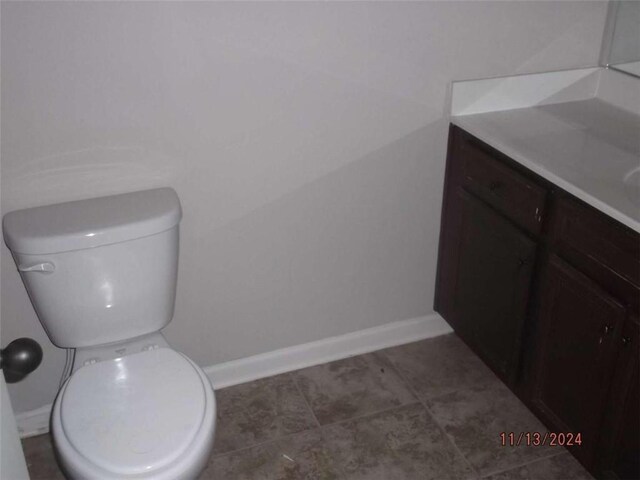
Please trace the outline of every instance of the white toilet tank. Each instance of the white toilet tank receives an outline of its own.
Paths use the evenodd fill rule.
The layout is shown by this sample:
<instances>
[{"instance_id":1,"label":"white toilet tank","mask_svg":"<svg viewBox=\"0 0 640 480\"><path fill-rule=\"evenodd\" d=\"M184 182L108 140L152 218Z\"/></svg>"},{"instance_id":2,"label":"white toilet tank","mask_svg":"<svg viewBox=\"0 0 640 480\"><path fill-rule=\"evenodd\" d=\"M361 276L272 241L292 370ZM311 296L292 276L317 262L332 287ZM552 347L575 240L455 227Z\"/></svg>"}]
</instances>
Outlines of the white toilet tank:
<instances>
[{"instance_id":1,"label":"white toilet tank","mask_svg":"<svg viewBox=\"0 0 640 480\"><path fill-rule=\"evenodd\" d=\"M36 312L51 341L59 347L72 348L86 347L121 341L160 330L170 322L173 316L178 262L180 203L176 192L169 187L51 205L10 212L2 219L5 241L13 255Z\"/></svg>"}]
</instances>

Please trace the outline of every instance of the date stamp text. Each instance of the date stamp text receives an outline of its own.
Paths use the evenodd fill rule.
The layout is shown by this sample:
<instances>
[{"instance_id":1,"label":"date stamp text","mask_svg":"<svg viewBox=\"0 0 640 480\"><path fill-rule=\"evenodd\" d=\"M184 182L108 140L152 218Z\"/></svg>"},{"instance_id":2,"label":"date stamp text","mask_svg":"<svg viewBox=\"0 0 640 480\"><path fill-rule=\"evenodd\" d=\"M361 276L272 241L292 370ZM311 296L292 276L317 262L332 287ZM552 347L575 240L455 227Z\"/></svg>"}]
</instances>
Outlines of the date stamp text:
<instances>
[{"instance_id":1,"label":"date stamp text","mask_svg":"<svg viewBox=\"0 0 640 480\"><path fill-rule=\"evenodd\" d=\"M582 445L582 436L580 432L576 433L570 432L534 432L500 432L500 446L508 447L531 446L578 446Z\"/></svg>"}]
</instances>

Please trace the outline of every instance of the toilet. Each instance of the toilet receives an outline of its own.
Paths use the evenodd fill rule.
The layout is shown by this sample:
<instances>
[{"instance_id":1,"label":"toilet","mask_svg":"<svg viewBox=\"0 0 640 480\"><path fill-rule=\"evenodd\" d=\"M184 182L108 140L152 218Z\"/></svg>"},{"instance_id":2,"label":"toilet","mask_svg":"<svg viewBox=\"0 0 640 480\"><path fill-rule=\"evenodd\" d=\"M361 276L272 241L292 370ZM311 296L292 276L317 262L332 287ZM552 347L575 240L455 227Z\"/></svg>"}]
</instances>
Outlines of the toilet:
<instances>
[{"instance_id":1,"label":"toilet","mask_svg":"<svg viewBox=\"0 0 640 480\"><path fill-rule=\"evenodd\" d=\"M3 219L4 240L11 251L34 308L48 336L56 346L76 350L72 370L55 399L51 419L53 443L62 468L71 479L194 479L205 467L213 445L216 416L215 393L205 373L185 355L172 349L159 331L172 320L176 290L181 206L176 192L171 187L148 190L64 203L10 212Z\"/></svg>"}]
</instances>

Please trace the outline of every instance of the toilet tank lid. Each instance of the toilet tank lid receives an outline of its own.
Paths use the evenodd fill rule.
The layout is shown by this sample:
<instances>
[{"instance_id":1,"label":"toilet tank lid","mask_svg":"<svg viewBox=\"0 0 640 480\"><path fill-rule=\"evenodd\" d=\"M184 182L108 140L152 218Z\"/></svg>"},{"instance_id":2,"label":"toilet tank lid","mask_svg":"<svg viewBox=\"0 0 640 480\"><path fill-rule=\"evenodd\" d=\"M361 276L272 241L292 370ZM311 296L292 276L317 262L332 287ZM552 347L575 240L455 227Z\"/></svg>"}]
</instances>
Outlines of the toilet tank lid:
<instances>
[{"instance_id":1,"label":"toilet tank lid","mask_svg":"<svg viewBox=\"0 0 640 480\"><path fill-rule=\"evenodd\" d=\"M165 187L148 190L68 202L14 211L5 215L3 219L3 228L5 241L11 252L25 254L47 254L84 249L131 240L155 234L170 229L179 223L182 214L179 198L172 188Z\"/></svg>"}]
</instances>

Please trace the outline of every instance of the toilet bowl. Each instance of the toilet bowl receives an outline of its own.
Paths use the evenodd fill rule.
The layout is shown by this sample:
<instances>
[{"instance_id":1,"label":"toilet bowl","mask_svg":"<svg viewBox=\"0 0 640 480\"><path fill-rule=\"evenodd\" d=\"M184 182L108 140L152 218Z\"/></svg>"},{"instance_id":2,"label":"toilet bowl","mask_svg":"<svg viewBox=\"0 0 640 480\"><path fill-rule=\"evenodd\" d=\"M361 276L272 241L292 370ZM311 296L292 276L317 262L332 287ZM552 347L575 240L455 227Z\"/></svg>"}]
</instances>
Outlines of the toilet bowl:
<instances>
[{"instance_id":1,"label":"toilet bowl","mask_svg":"<svg viewBox=\"0 0 640 480\"><path fill-rule=\"evenodd\" d=\"M75 372L61 389L54 404L51 423L54 445L65 472L72 478L93 479L172 479L195 478L206 464L212 445L216 416L215 399L207 377L201 369L185 356L169 348L160 347L84 366Z\"/></svg>"},{"instance_id":2,"label":"toilet bowl","mask_svg":"<svg viewBox=\"0 0 640 480\"><path fill-rule=\"evenodd\" d=\"M71 479L147 479L168 480L196 478L205 466L213 445L216 416L214 392L204 372L189 358L171 348L159 331L172 321L176 289L181 208L177 193L169 187L70 202L10 212L3 218L3 232L37 315L48 336L56 346L75 350L76 356L71 375L62 386L55 400L51 420L53 443L62 468Z\"/></svg>"}]
</instances>

